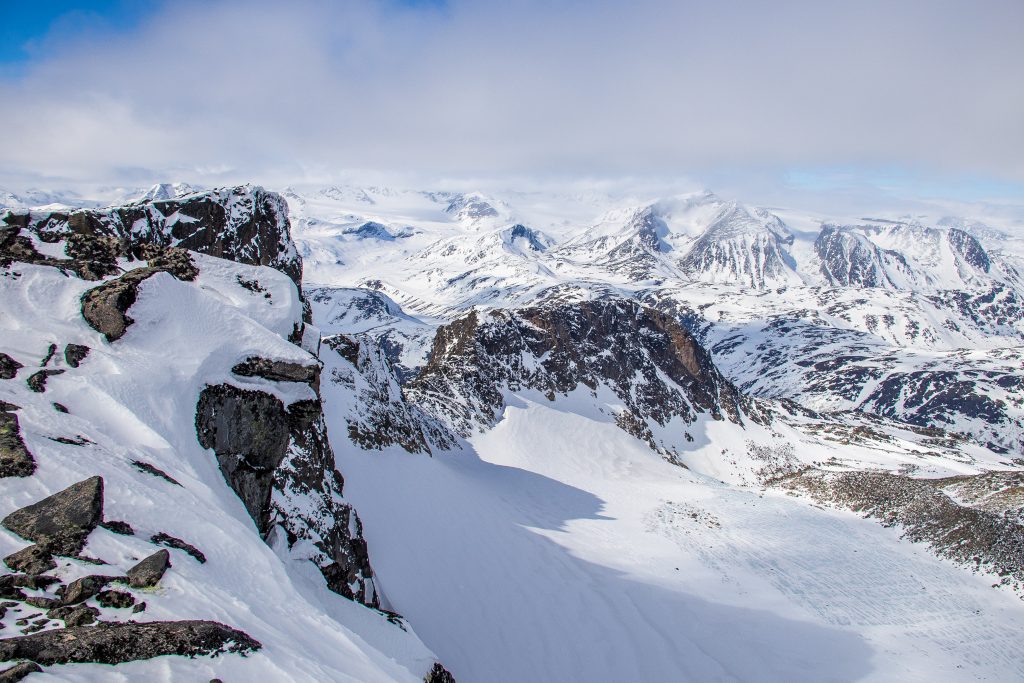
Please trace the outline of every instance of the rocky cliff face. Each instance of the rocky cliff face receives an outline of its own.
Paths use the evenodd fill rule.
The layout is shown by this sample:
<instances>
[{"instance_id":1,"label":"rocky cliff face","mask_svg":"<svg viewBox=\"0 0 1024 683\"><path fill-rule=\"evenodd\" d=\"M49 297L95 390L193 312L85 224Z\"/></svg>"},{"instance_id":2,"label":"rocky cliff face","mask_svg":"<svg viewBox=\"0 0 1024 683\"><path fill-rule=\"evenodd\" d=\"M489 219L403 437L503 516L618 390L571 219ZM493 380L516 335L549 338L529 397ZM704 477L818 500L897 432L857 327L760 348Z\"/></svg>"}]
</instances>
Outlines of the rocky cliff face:
<instances>
[{"instance_id":1,"label":"rocky cliff face","mask_svg":"<svg viewBox=\"0 0 1024 683\"><path fill-rule=\"evenodd\" d=\"M428 362L419 376L406 387L412 400L447 418L457 431L467 435L476 425L488 425L504 405L502 391L530 389L546 394L549 400L583 387L593 391L607 387L626 407L617 417L618 425L657 448L651 428L664 427L677 418L685 425L694 422L700 413L742 424L752 405L721 375L706 352L676 320L631 300L613 298L592 301L564 302L512 310L498 310L485 314L475 312L438 330Z\"/></svg>"}]
</instances>

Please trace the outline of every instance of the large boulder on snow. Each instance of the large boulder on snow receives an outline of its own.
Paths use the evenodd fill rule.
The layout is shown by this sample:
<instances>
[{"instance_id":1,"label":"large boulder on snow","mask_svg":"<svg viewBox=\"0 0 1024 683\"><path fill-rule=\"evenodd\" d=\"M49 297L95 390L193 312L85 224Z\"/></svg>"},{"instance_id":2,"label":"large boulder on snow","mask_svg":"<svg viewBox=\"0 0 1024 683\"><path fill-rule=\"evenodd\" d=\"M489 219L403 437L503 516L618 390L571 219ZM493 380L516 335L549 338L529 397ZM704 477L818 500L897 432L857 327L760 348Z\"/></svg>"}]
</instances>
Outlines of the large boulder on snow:
<instances>
[{"instance_id":1,"label":"large boulder on snow","mask_svg":"<svg viewBox=\"0 0 1024 683\"><path fill-rule=\"evenodd\" d=\"M102 520L103 508L103 479L97 475L69 487L42 500L13 512L2 520L2 526L26 539L33 541L56 554L76 556L82 549L88 536Z\"/></svg>"},{"instance_id":2,"label":"large boulder on snow","mask_svg":"<svg viewBox=\"0 0 1024 683\"><path fill-rule=\"evenodd\" d=\"M0 401L0 477L27 477L34 473L36 466L32 455L28 450L21 436L19 420L16 414L6 409L15 407Z\"/></svg>"},{"instance_id":3,"label":"large boulder on snow","mask_svg":"<svg viewBox=\"0 0 1024 683\"><path fill-rule=\"evenodd\" d=\"M171 566L169 550L159 550L141 561L127 571L128 582L132 587L143 588L155 586L159 581L167 569Z\"/></svg>"}]
</instances>

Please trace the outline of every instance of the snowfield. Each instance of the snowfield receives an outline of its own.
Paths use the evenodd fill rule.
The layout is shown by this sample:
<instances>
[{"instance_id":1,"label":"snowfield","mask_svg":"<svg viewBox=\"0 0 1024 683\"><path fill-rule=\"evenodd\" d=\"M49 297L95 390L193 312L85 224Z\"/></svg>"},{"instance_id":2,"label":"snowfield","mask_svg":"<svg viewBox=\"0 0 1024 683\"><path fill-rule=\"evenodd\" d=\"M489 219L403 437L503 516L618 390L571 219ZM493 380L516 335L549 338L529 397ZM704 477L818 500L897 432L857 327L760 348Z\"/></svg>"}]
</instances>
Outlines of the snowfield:
<instances>
[{"instance_id":1,"label":"snowfield","mask_svg":"<svg viewBox=\"0 0 1024 683\"><path fill-rule=\"evenodd\" d=\"M242 630L263 646L244 655L48 666L29 681L451 681L428 674L437 661L461 683L671 681L1024 681L1024 553L1005 559L1024 546L1024 244L1004 229L957 217L829 217L751 207L704 192L668 197L417 191L378 187L287 187L278 195L254 186L207 191L182 183L141 190L117 187L92 200L73 193L0 191L0 205L21 211L34 262L1 232L0 247L22 259L0 268L0 350L24 366L0 384L38 469L29 477L0 477L0 518L91 476L104 477L104 519L130 522L134 536L96 527L81 558L61 557L50 574L66 582L91 574L120 574L158 548L147 539L162 531L199 548L206 562L172 547L170 568L155 587L131 590L146 610L103 609L105 621L209 619ZM114 237L188 245L199 274L193 281L163 269L140 282L124 336L112 341L83 318L83 294L115 282L116 267L97 280L79 278L71 257L69 207L91 207L105 221L122 215L109 205L125 203L141 219ZM267 532L218 451L200 446L198 400L211 385L262 393L283 407L239 431L273 430L275 419L325 425L330 444L294 445L276 464ZM904 483L943 482L904 510L844 500L819 482L849 473L871 473ZM38 611L19 599L17 611L0 612L1 638L21 637ZM227 207L212 239L194 207ZM0 557L22 549L28 541L0 527ZM963 558L953 550L995 537L1002 544ZM235 455L239 470L260 468L255 447ZM335 565L314 564L319 540L333 546ZM63 354L67 343L90 347L78 366ZM909 518L937 532L915 543ZM936 498L963 515L928 515ZM50 371L41 392L26 380L40 370ZM298 537L293 524L334 533ZM239 371L255 357L272 370ZM139 264L122 253L115 264L124 271ZM309 492L327 481L323 505ZM898 494L858 489L868 499Z\"/></svg>"}]
</instances>

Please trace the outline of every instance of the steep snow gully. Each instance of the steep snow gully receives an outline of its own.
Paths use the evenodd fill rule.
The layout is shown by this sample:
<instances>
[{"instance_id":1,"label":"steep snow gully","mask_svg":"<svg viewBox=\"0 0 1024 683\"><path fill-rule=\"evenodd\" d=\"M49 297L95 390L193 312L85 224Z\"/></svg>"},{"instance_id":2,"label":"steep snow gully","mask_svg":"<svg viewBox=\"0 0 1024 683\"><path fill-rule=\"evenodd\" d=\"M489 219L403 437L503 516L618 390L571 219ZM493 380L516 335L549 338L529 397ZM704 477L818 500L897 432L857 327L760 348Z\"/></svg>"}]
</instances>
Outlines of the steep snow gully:
<instances>
[{"instance_id":1,"label":"steep snow gully","mask_svg":"<svg viewBox=\"0 0 1024 683\"><path fill-rule=\"evenodd\" d=\"M1024 681L1024 465L1020 359L1023 328L1020 249L1012 237L963 219L823 223L817 232L791 229L780 215L702 193L628 205L597 197L462 194L379 188L288 188L279 194L253 186L204 190L181 184L152 187L114 202L31 208L14 200L0 217L0 552L9 571L0 576L0 659L10 663L0 680L456 681Z\"/></svg>"}]
</instances>

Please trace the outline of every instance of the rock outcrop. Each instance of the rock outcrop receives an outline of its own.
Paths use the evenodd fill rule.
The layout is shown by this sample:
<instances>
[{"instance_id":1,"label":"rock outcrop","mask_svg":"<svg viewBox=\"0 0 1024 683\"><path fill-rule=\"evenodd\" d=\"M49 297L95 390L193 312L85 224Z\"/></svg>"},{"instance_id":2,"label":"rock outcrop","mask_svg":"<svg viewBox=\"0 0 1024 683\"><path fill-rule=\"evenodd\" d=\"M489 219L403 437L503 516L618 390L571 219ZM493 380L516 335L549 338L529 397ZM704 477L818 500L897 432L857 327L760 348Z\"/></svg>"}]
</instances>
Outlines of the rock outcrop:
<instances>
[{"instance_id":1,"label":"rock outcrop","mask_svg":"<svg viewBox=\"0 0 1024 683\"><path fill-rule=\"evenodd\" d=\"M340 501L344 481L336 469L319 401L299 401L287 407L271 394L224 385L204 388L197 405L196 428L200 444L213 450L226 481L239 496L262 535L269 540L279 527L290 548L300 540L310 541L316 551L308 558L320 568L333 591L373 607L379 604L358 517L350 506Z\"/></svg>"},{"instance_id":2,"label":"rock outcrop","mask_svg":"<svg viewBox=\"0 0 1024 683\"><path fill-rule=\"evenodd\" d=\"M216 622L190 621L103 623L93 626L71 627L0 640L0 660L25 659L44 665L76 663L93 663L116 664L167 655L198 656L213 656L223 653L247 653L260 649L263 645L243 632Z\"/></svg>"},{"instance_id":3,"label":"rock outcrop","mask_svg":"<svg viewBox=\"0 0 1024 683\"><path fill-rule=\"evenodd\" d=\"M88 536L102 520L103 508L103 478L96 476L75 484L42 500L13 512L2 520L2 525L9 530L40 545L55 554L74 556L82 550Z\"/></svg>"},{"instance_id":4,"label":"rock outcrop","mask_svg":"<svg viewBox=\"0 0 1024 683\"><path fill-rule=\"evenodd\" d=\"M72 235L111 239L118 246L113 252L124 256L142 244L177 247L247 264L271 266L285 273L300 287L302 264L291 238L286 204L283 198L258 186L247 185L193 193L171 199L155 199L104 209L83 209L70 212L32 213L9 213L5 219L8 225L29 229L45 241L54 242ZM95 244L79 246L75 244L68 249L69 254L84 255L107 254L106 247Z\"/></svg>"},{"instance_id":5,"label":"rock outcrop","mask_svg":"<svg viewBox=\"0 0 1024 683\"><path fill-rule=\"evenodd\" d=\"M0 478L7 477L26 477L32 475L36 468L34 458L22 439L18 417L14 410L15 406L0 402Z\"/></svg>"},{"instance_id":6,"label":"rock outcrop","mask_svg":"<svg viewBox=\"0 0 1024 683\"><path fill-rule=\"evenodd\" d=\"M502 390L534 389L552 398L583 386L594 391L601 385L611 389L626 408L619 416L620 426L659 449L651 433L651 425L666 426L674 417L691 424L701 412L742 424L744 414L757 418L755 407L717 370L710 357L689 332L673 318L631 300L610 298L590 301L554 302L535 307L510 310L496 310L484 315L476 312L439 329L427 364L420 375L406 386L413 400L446 417L457 430L467 435L475 424L490 422L503 405Z\"/></svg>"},{"instance_id":7,"label":"rock outcrop","mask_svg":"<svg viewBox=\"0 0 1024 683\"><path fill-rule=\"evenodd\" d=\"M0 379L13 379L16 375L18 370L24 366L21 363L5 353L0 353Z\"/></svg>"}]
</instances>

